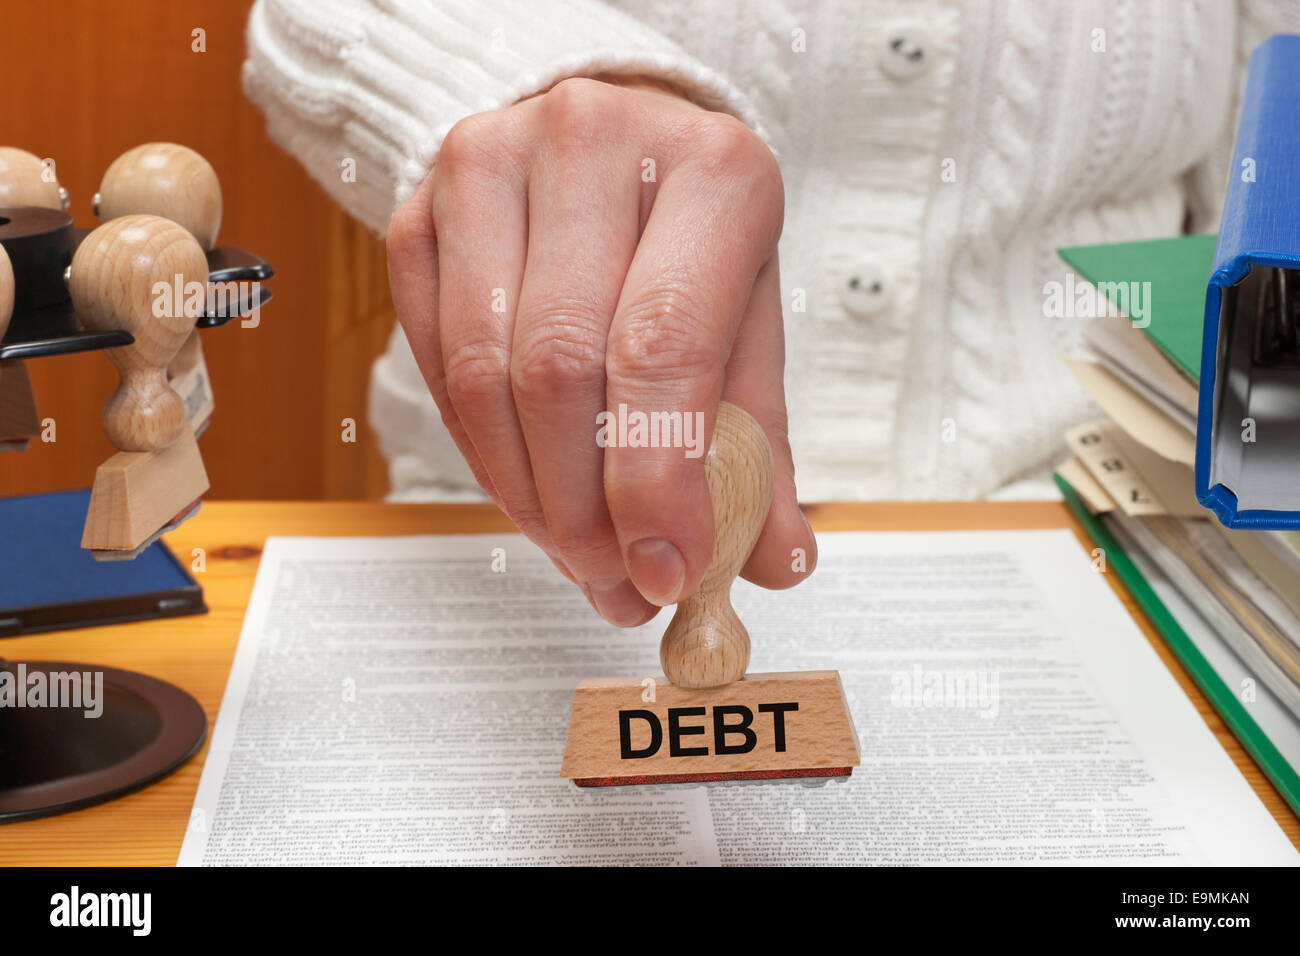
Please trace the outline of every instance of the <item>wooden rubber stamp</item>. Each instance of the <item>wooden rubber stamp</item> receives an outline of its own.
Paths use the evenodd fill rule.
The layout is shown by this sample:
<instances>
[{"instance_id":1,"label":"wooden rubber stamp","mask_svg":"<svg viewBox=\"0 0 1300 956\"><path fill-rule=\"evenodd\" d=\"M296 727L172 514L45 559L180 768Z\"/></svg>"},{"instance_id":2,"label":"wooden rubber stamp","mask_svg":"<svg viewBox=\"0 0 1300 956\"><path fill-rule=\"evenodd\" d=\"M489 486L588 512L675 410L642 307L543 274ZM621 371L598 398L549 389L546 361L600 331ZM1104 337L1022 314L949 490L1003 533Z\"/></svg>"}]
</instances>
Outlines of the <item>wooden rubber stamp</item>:
<instances>
[{"instance_id":1,"label":"wooden rubber stamp","mask_svg":"<svg viewBox=\"0 0 1300 956\"><path fill-rule=\"evenodd\" d=\"M44 161L32 153L13 147L0 147L0 206L18 206L41 207L64 211L68 204L67 192L60 186L54 173L52 164L48 167Z\"/></svg>"},{"instance_id":2,"label":"wooden rubber stamp","mask_svg":"<svg viewBox=\"0 0 1300 956\"><path fill-rule=\"evenodd\" d=\"M147 214L169 219L189 231L206 253L214 247L222 219L222 196L217 173L202 155L187 147L174 143L156 142L137 146L120 155L108 168L93 199L94 211L102 222L130 214ZM206 428L216 407L198 331L194 328L168 367L168 381L184 401L187 418L196 437Z\"/></svg>"},{"instance_id":3,"label":"wooden rubber stamp","mask_svg":"<svg viewBox=\"0 0 1300 956\"><path fill-rule=\"evenodd\" d=\"M39 423L30 382L24 362L20 360L0 361L0 451L25 451L30 438L39 433ZM14 308L15 294L15 278L9 258L3 246L0 246L0 341L5 336Z\"/></svg>"},{"instance_id":4,"label":"wooden rubber stamp","mask_svg":"<svg viewBox=\"0 0 1300 956\"><path fill-rule=\"evenodd\" d=\"M754 547L769 511L772 489L771 449L760 425L745 411L725 402L720 406L705 466L715 525L712 559L698 591L680 603L662 639L660 657L666 678L614 678L582 681L576 689L561 773L582 787L794 778L847 777L860 762L857 738L837 671L746 674L750 651L749 634L732 607L729 590Z\"/></svg>"},{"instance_id":5,"label":"wooden rubber stamp","mask_svg":"<svg viewBox=\"0 0 1300 956\"><path fill-rule=\"evenodd\" d=\"M168 219L146 215L129 215L113 219L90 233L76 250L69 272L69 292L83 327L96 331L124 330L134 337L134 343L107 351L120 373L120 385L104 407L103 422L109 439L119 451L97 468L81 546L92 550L97 558L131 558L169 528L191 515L209 484L182 398L167 382L166 369L195 327L195 316L177 305L173 287L207 289L208 269L203 249L190 232Z\"/></svg>"},{"instance_id":6,"label":"wooden rubber stamp","mask_svg":"<svg viewBox=\"0 0 1300 956\"><path fill-rule=\"evenodd\" d=\"M67 206L67 195L40 158L29 152L13 147L0 147L0 206L34 206L62 210ZM0 451L25 451L30 439L39 433L39 423L33 394L25 363L20 360L0 361ZM0 340L4 337L15 306L15 279L12 265L4 249L0 246Z\"/></svg>"}]
</instances>

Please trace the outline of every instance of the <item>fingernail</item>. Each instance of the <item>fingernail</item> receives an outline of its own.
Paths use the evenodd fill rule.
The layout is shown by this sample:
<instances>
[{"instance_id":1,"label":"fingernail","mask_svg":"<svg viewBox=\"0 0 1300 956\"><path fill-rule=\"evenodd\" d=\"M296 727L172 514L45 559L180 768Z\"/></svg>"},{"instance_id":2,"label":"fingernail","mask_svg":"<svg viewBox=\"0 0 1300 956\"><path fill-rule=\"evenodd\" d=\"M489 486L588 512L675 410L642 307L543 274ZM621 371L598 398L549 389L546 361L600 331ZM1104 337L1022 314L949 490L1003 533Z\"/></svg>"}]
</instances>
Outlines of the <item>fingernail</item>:
<instances>
[{"instance_id":1,"label":"fingernail","mask_svg":"<svg viewBox=\"0 0 1300 956\"><path fill-rule=\"evenodd\" d=\"M685 563L681 552L665 539L651 538L634 542L627 548L628 568L633 583L646 600L659 607L678 602L685 579Z\"/></svg>"},{"instance_id":2,"label":"fingernail","mask_svg":"<svg viewBox=\"0 0 1300 956\"><path fill-rule=\"evenodd\" d=\"M647 620L646 602L631 581L625 578L613 578L588 582L587 591L598 613L607 621L615 626L628 627L639 625Z\"/></svg>"}]
</instances>

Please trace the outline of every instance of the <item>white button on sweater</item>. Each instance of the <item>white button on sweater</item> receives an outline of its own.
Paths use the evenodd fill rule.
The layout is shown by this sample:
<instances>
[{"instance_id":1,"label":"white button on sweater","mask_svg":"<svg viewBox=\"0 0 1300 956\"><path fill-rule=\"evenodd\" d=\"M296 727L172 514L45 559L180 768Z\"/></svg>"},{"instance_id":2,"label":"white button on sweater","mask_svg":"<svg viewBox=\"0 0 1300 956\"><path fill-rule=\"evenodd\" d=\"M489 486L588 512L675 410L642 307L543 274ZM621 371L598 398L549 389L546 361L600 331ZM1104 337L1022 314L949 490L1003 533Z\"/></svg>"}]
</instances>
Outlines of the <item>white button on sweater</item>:
<instances>
[{"instance_id":1,"label":"white button on sweater","mask_svg":"<svg viewBox=\"0 0 1300 956\"><path fill-rule=\"evenodd\" d=\"M1065 276L1057 247L1213 230L1229 163L1236 108L1249 50L1273 32L1300 32L1300 5L1288 0L1176 0L1048 2L1044 0L729 0L602 3L582 0L259 0L250 18L244 79L248 94L266 113L270 132L344 207L378 232L434 164L442 136L463 115L512 103L569 76L627 72L663 76L708 108L731 112L762 133L781 160L788 204L780 255L785 300L791 437L802 499L921 498L1045 493L1048 470L1062 455L1061 432L1095 411L1058 358L1078 337L1083 320L1045 318L1042 285ZM373 373L370 416L389 458L395 498L455 497L472 493L473 479L449 440L399 328ZM356 160L356 181L343 181L341 163Z\"/></svg>"}]
</instances>

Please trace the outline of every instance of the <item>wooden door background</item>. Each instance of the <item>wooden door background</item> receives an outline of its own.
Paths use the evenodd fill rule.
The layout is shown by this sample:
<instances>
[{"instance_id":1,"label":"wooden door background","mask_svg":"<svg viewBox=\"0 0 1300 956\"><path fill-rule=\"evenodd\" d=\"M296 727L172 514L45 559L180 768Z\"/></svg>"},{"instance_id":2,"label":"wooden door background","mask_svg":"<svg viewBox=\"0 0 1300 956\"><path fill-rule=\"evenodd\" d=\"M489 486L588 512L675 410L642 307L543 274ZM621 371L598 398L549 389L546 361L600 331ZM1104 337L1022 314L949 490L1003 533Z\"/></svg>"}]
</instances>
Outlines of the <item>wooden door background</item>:
<instances>
[{"instance_id":1,"label":"wooden door background","mask_svg":"<svg viewBox=\"0 0 1300 956\"><path fill-rule=\"evenodd\" d=\"M217 409L200 442L215 498L375 498L386 492L387 474L367 420L366 393L371 362L382 351L393 322L382 242L339 210L294 160L266 138L263 116L242 94L240 73L249 0L114 0L55 0L41 3L6 2L0 14L0 143L55 159L59 181L72 194L69 212L80 226L96 225L90 202L105 169L123 150L147 141L172 141L192 147L211 161L221 181L225 207L218 241L254 250L272 263L274 301L263 310L260 327L245 330L235 323L202 333ZM103 434L99 413L117 383L116 371L102 352L29 361L39 417L55 420L55 442L33 441L24 454L0 453L0 495L89 487L97 465L115 451ZM194 29L206 30L206 53L191 50ZM356 421L356 443L342 441L345 417Z\"/></svg>"}]
</instances>

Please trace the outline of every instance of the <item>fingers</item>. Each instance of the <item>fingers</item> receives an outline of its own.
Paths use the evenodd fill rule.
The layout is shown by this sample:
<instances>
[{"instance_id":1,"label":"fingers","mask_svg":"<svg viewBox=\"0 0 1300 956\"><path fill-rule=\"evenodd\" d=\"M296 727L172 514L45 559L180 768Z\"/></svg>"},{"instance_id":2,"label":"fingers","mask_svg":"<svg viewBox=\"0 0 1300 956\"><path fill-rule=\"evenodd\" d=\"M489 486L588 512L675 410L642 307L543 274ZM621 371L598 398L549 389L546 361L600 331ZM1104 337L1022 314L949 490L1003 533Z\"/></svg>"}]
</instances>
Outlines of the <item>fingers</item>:
<instances>
[{"instance_id":1,"label":"fingers","mask_svg":"<svg viewBox=\"0 0 1300 956\"><path fill-rule=\"evenodd\" d=\"M770 152L738 123L713 121L696 139L698 158L679 161L664 177L626 279L611 330L606 362L608 410L661 416L648 447L610 447L605 450L605 494L630 576L645 598L655 604L674 603L697 588L711 557L713 524L702 458L722 391L724 369L760 268L772 253L780 230L782 203L780 176ZM694 448L683 448L684 439L702 423ZM663 442L663 430L676 426L680 441Z\"/></svg>"},{"instance_id":2,"label":"fingers","mask_svg":"<svg viewBox=\"0 0 1300 956\"><path fill-rule=\"evenodd\" d=\"M435 169L389 225L390 277L399 317L448 429L485 490L613 624L637 625L696 589L711 557L713 526L703 462L718 402L724 393L760 421L774 447L774 501L745 575L766 587L788 587L816 562L815 543L797 508L782 389L783 345L778 269L773 256L783 205L780 175L770 151L738 122L705 112L665 92L619 91L595 81L568 81L510 109L468 117L445 138ZM643 153L658 159L660 185L642 183ZM602 414L614 418L613 442L597 443ZM642 416L641 432L623 432L629 414Z\"/></svg>"},{"instance_id":3,"label":"fingers","mask_svg":"<svg viewBox=\"0 0 1300 956\"><path fill-rule=\"evenodd\" d=\"M515 322L510 381L542 512L556 550L599 613L610 623L629 627L646 622L657 612L629 581L603 492L603 449L597 445L597 418L605 405L605 355L609 328L637 242L641 184L636 150L601 150L595 147L621 119L600 89L569 86L561 95L551 94L544 105L551 135L540 150L530 174L527 263Z\"/></svg>"},{"instance_id":4,"label":"fingers","mask_svg":"<svg viewBox=\"0 0 1300 956\"><path fill-rule=\"evenodd\" d=\"M509 374L514 321L525 265L528 232L525 178L499 158L507 150L498 131L499 121L490 114L477 114L459 122L445 138L433 176L433 210L437 225L439 264L438 325L447 400L483 466L497 502L522 532L555 558L535 488L523 434L515 412Z\"/></svg>"},{"instance_id":5,"label":"fingers","mask_svg":"<svg viewBox=\"0 0 1300 956\"><path fill-rule=\"evenodd\" d=\"M766 523L741 574L747 579L768 589L784 589L799 583L815 568L817 556L815 537L798 506L784 392L784 331L778 262L775 254L761 269L726 367L724 398L749 412L763 428L772 448L774 476L772 502Z\"/></svg>"},{"instance_id":6,"label":"fingers","mask_svg":"<svg viewBox=\"0 0 1300 956\"><path fill-rule=\"evenodd\" d=\"M438 314L438 252L432 205L433 177L426 177L414 194L394 214L388 226L386 240L389 283L396 313L430 392L439 408L445 425L478 482L491 497L497 497L485 469L447 397L439 337Z\"/></svg>"}]
</instances>

